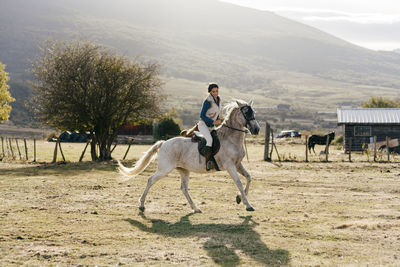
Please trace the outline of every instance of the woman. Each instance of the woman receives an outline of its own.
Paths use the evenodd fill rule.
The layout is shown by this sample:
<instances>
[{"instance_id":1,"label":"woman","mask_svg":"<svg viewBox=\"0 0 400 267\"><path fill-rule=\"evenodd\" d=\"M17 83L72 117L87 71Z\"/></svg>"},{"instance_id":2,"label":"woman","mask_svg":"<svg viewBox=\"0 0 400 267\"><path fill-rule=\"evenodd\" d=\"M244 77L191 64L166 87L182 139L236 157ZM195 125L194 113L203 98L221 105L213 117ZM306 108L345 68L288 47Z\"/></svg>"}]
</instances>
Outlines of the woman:
<instances>
[{"instance_id":1,"label":"woman","mask_svg":"<svg viewBox=\"0 0 400 267\"><path fill-rule=\"evenodd\" d=\"M200 115L200 120L198 124L198 129L204 136L206 140L205 154L206 162L206 167L207 171L213 167L213 163L211 159L212 157L212 144L213 140L210 132L215 130L215 126L221 124L222 120L219 118L220 112L220 97L218 96L218 92L219 88L217 84L213 83L209 83L208 90L209 94L205 100L204 100Z\"/></svg>"}]
</instances>

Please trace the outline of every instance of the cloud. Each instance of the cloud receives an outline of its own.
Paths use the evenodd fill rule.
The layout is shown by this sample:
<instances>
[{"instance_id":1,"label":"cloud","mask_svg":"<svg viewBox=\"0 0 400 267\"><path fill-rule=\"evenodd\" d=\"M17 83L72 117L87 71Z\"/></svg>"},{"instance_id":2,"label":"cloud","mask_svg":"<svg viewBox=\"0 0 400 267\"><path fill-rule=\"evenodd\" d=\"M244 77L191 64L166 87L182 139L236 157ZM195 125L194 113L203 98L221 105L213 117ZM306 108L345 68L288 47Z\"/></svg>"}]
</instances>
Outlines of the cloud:
<instances>
[{"instance_id":1,"label":"cloud","mask_svg":"<svg viewBox=\"0 0 400 267\"><path fill-rule=\"evenodd\" d=\"M298 0L283 0L279 1L271 0L219 0L266 11L271 11L281 16L298 21L311 26L358 45L375 50L392 50L396 48L400 48L400 16L400 4L399 0L382 0L376 1L354 0L340 0L332 1L310 0L303 1L300 8Z\"/></svg>"},{"instance_id":2,"label":"cloud","mask_svg":"<svg viewBox=\"0 0 400 267\"><path fill-rule=\"evenodd\" d=\"M388 51L392 51L400 48L400 42L383 42L385 41L380 42L376 42L372 41L368 42L360 41L353 41L354 44L374 50Z\"/></svg>"},{"instance_id":3,"label":"cloud","mask_svg":"<svg viewBox=\"0 0 400 267\"><path fill-rule=\"evenodd\" d=\"M400 22L400 15L394 14L372 13L354 13L337 11L333 10L317 9L293 8L287 8L283 7L281 8L275 8L270 10L277 14L307 22L319 22L317 21L326 22L349 22L363 24L392 24Z\"/></svg>"}]
</instances>

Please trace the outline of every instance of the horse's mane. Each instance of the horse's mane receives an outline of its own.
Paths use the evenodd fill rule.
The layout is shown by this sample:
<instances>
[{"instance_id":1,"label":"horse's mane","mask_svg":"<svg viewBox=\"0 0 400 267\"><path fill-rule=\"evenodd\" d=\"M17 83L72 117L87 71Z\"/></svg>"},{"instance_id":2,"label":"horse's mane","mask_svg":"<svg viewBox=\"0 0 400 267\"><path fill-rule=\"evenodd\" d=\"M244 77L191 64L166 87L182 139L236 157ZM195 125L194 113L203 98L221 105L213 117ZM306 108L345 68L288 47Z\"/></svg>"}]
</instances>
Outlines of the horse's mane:
<instances>
[{"instance_id":1,"label":"horse's mane","mask_svg":"<svg viewBox=\"0 0 400 267\"><path fill-rule=\"evenodd\" d=\"M247 105L247 102L244 101L239 99L235 99L229 102L223 107L222 112L224 119L223 123L217 128L218 133L219 137L224 137L227 133L230 130L226 127L224 127L222 126L234 118L232 116L234 111L239 109L237 102L241 103L239 104Z\"/></svg>"}]
</instances>

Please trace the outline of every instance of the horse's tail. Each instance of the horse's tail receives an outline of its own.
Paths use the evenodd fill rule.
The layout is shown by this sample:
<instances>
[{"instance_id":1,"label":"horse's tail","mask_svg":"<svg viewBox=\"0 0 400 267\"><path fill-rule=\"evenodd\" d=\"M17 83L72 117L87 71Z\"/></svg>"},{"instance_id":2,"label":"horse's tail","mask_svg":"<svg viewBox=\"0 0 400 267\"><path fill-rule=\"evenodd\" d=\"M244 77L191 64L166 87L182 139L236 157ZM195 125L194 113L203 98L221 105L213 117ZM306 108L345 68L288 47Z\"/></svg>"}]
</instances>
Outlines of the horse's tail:
<instances>
[{"instance_id":1,"label":"horse's tail","mask_svg":"<svg viewBox=\"0 0 400 267\"><path fill-rule=\"evenodd\" d=\"M121 162L119 160L118 163L119 167L118 168L120 172L121 173L126 176L135 176L142 172L154 159L153 155L154 155L165 141L158 141L138 160L133 168L128 168L123 166Z\"/></svg>"}]
</instances>

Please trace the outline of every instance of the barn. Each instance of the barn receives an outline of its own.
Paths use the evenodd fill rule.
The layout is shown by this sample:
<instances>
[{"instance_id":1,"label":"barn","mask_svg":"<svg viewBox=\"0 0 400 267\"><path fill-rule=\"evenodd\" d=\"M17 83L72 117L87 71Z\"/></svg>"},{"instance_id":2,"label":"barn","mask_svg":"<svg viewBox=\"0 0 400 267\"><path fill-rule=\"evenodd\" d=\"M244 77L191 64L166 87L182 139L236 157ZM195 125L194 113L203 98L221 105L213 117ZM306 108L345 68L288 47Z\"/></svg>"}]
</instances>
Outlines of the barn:
<instances>
[{"instance_id":1,"label":"barn","mask_svg":"<svg viewBox=\"0 0 400 267\"><path fill-rule=\"evenodd\" d=\"M120 143L127 143L131 141L129 140L135 140L135 143L149 143L149 144L154 142L153 131L153 124L141 124L137 123L135 124L128 124L124 126L120 129L119 130L117 134L117 142Z\"/></svg>"},{"instance_id":2,"label":"barn","mask_svg":"<svg viewBox=\"0 0 400 267\"><path fill-rule=\"evenodd\" d=\"M131 136L136 135L153 135L153 125L151 124L128 124L119 129L118 134L119 135L127 135Z\"/></svg>"},{"instance_id":3,"label":"barn","mask_svg":"<svg viewBox=\"0 0 400 267\"><path fill-rule=\"evenodd\" d=\"M351 139L351 151L363 151L363 145L372 143L375 136L376 136L377 143L381 141L385 141L387 137L394 139L400 138L400 108L338 108L337 111L338 125L344 127L344 147L346 152L349 151L350 145L350 137ZM399 146L395 150L399 150Z\"/></svg>"}]
</instances>

